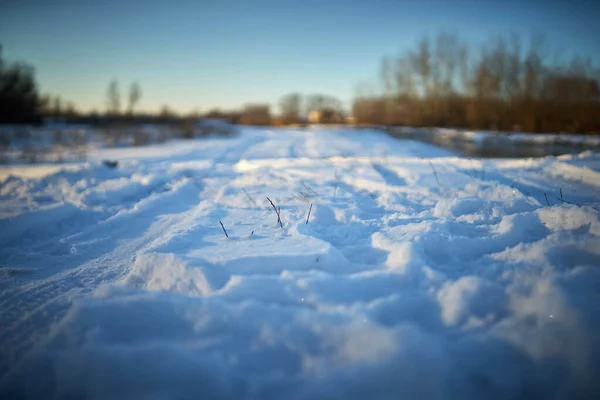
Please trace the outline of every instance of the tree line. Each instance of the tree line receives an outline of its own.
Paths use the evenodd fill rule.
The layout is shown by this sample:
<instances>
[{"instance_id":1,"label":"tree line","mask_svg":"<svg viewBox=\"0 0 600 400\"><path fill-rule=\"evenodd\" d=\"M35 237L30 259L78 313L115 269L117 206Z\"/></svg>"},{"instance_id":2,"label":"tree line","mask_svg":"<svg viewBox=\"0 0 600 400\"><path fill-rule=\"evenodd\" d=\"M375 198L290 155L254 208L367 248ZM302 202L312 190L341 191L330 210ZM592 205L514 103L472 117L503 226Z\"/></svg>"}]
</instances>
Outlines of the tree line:
<instances>
[{"instance_id":1,"label":"tree line","mask_svg":"<svg viewBox=\"0 0 600 400\"><path fill-rule=\"evenodd\" d=\"M33 67L25 63L10 63L3 60L0 44L0 123L11 124L37 124L42 122L44 118L60 119L69 122L79 122L95 124L134 123L144 122L155 123L171 122L175 120L193 120L201 117L226 120L234 124L257 125L279 125L304 124L310 111L321 112L321 123L340 122L342 118L333 118L343 114L342 102L331 96L320 94L303 95L299 93L293 93L283 96L278 103L280 113L273 113L269 104L249 104L238 110L228 110L212 109L202 114L196 111L186 115L178 114L165 104L158 113L141 113L137 111L143 93L140 84L134 81L130 84L127 92L124 96L118 81L114 79L109 82L106 91L105 103L106 107L104 112L93 111L88 113L80 113L72 102L66 101L58 95L40 94L36 81Z\"/></svg>"},{"instance_id":2,"label":"tree line","mask_svg":"<svg viewBox=\"0 0 600 400\"><path fill-rule=\"evenodd\" d=\"M572 132L581 133L600 132L600 69L589 60L577 56L566 57L547 44L542 35L533 35L526 41L516 35L492 38L477 48L454 34L440 33L421 38L413 48L396 55L384 57L380 63L379 78L380 89L358 93L353 102L351 113L356 123L370 125L400 125L422 127L451 127L473 129L539 132ZM273 113L269 104L248 104L240 110L210 110L202 115L197 111L183 117L165 105L158 113L138 113L137 108L144 92L136 81L131 83L126 94L122 95L118 81L114 79L108 85L106 95L106 111L82 115L72 103L51 95L40 95L32 67L24 63L10 63L3 60L0 45L0 123L40 123L44 117L62 118L70 121L96 123L100 121L161 122L202 117L224 119L235 124L260 125L291 125L312 122L314 112L319 123L343 123L346 115L342 102L334 97L320 94L289 93L278 102L279 113Z\"/></svg>"},{"instance_id":3,"label":"tree line","mask_svg":"<svg viewBox=\"0 0 600 400\"><path fill-rule=\"evenodd\" d=\"M547 44L542 35L533 35L526 43L518 36L492 38L476 49L455 34L441 33L434 37L427 36L420 39L414 48L395 56L384 57L380 64L379 78L382 88L380 94L358 93L353 104L353 113L358 123L366 124L399 125L426 127L451 127L476 129L535 132L565 132L588 133L600 131L600 70L589 60L576 56L568 58Z\"/></svg>"},{"instance_id":4,"label":"tree line","mask_svg":"<svg viewBox=\"0 0 600 400\"><path fill-rule=\"evenodd\" d=\"M34 76L34 71L32 67L24 63L9 63L2 59L2 48L0 44L0 122L4 123L15 124L33 122L39 122L41 118L38 108L39 100L37 85Z\"/></svg>"}]
</instances>

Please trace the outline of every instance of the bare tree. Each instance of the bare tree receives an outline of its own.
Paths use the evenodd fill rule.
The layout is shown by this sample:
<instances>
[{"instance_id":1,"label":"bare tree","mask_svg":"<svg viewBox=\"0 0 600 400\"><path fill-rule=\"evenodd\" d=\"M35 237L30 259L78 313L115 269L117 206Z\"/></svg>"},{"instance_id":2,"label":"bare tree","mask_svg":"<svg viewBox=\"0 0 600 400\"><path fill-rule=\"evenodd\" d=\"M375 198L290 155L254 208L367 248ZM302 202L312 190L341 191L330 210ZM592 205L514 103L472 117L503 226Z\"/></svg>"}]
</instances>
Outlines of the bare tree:
<instances>
[{"instance_id":1,"label":"bare tree","mask_svg":"<svg viewBox=\"0 0 600 400\"><path fill-rule=\"evenodd\" d=\"M429 37L426 36L420 39L417 51L409 53L413 69L418 77L421 91L424 95L428 95L432 88L432 84L431 80L432 76L431 71L431 46Z\"/></svg>"},{"instance_id":2,"label":"bare tree","mask_svg":"<svg viewBox=\"0 0 600 400\"><path fill-rule=\"evenodd\" d=\"M167 120L175 117L176 115L174 111L167 105L163 105L160 110L159 113L160 118L167 119Z\"/></svg>"},{"instance_id":3,"label":"bare tree","mask_svg":"<svg viewBox=\"0 0 600 400\"><path fill-rule=\"evenodd\" d=\"M58 118L62 116L63 114L63 107L62 100L59 95L53 98L52 111L53 109L52 113L53 117Z\"/></svg>"},{"instance_id":4,"label":"bare tree","mask_svg":"<svg viewBox=\"0 0 600 400\"><path fill-rule=\"evenodd\" d=\"M436 38L436 44L434 56L432 62L433 77L435 89L439 95L446 96L453 94L455 90L456 72L460 64L462 55L466 50L466 46L459 38L456 34L441 32Z\"/></svg>"},{"instance_id":5,"label":"bare tree","mask_svg":"<svg viewBox=\"0 0 600 400\"><path fill-rule=\"evenodd\" d=\"M68 119L71 119L77 117L78 113L78 112L75 106L72 102L67 102L65 108L64 112L64 116Z\"/></svg>"},{"instance_id":6,"label":"bare tree","mask_svg":"<svg viewBox=\"0 0 600 400\"><path fill-rule=\"evenodd\" d=\"M342 107L342 102L335 97L319 94L315 94L307 97L306 103L308 111L318 111L326 109L331 109L337 111L341 111Z\"/></svg>"},{"instance_id":7,"label":"bare tree","mask_svg":"<svg viewBox=\"0 0 600 400\"><path fill-rule=\"evenodd\" d=\"M133 114L134 108L140 100L142 93L141 89L138 83L137 82L133 82L130 86L129 95L128 102L129 100L128 108L128 112L131 117Z\"/></svg>"},{"instance_id":8,"label":"bare tree","mask_svg":"<svg viewBox=\"0 0 600 400\"><path fill-rule=\"evenodd\" d=\"M414 70L413 70L410 58L408 55L403 55L397 58L394 73L395 77L396 93L397 95L402 96L414 97L416 93Z\"/></svg>"},{"instance_id":9,"label":"bare tree","mask_svg":"<svg viewBox=\"0 0 600 400\"><path fill-rule=\"evenodd\" d=\"M285 124L290 124L299 123L301 120L301 113L302 99L300 94L296 93L292 93L282 97L279 103L280 106L282 123Z\"/></svg>"},{"instance_id":10,"label":"bare tree","mask_svg":"<svg viewBox=\"0 0 600 400\"><path fill-rule=\"evenodd\" d=\"M324 107L326 101L325 96L317 94L313 94L315 95L309 95L306 100L306 109L308 115L310 112L317 111Z\"/></svg>"},{"instance_id":11,"label":"bare tree","mask_svg":"<svg viewBox=\"0 0 600 400\"><path fill-rule=\"evenodd\" d=\"M113 79L109 84L107 91L107 114L112 115L119 115L121 108L121 101L120 92L117 80Z\"/></svg>"},{"instance_id":12,"label":"bare tree","mask_svg":"<svg viewBox=\"0 0 600 400\"><path fill-rule=\"evenodd\" d=\"M387 96L391 95L394 89L394 77L393 62L392 58L388 56L384 56L381 61L380 68L380 78L383 84L385 92Z\"/></svg>"},{"instance_id":13,"label":"bare tree","mask_svg":"<svg viewBox=\"0 0 600 400\"><path fill-rule=\"evenodd\" d=\"M386 57L380 62L377 90L357 92L353 106L354 116L358 124L373 124L468 127L474 129L521 130L531 132L569 131L567 132L600 132L600 69L588 59L580 58L565 59L545 42L543 35L535 34L526 43L517 35L491 38L475 51L467 51L467 45L455 35L442 32L432 39L425 37L419 40L414 48L394 58ZM322 109L326 99L322 96L313 96L308 99L309 108Z\"/></svg>"}]
</instances>

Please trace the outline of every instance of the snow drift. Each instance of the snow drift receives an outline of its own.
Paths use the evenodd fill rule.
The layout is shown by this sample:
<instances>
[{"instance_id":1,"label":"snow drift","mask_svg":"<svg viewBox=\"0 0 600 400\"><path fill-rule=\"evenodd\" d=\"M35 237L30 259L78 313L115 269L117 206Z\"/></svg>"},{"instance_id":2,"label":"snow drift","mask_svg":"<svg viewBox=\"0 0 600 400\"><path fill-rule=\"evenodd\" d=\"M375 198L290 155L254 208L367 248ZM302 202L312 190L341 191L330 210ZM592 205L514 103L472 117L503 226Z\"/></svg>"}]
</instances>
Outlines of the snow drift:
<instances>
[{"instance_id":1,"label":"snow drift","mask_svg":"<svg viewBox=\"0 0 600 400\"><path fill-rule=\"evenodd\" d=\"M212 398L216 399L399 398L420 399L591 398L600 396L600 311L598 295L600 291L600 155L590 152L569 156L511 160L468 160L431 146L370 131L316 130L247 130L232 138L213 138L132 149L98 150L88 162L61 169L4 169L0 191L0 390L1 398ZM104 158L119 159L119 167L111 170L100 163ZM278 209L282 225L267 199L268 195Z\"/></svg>"}]
</instances>

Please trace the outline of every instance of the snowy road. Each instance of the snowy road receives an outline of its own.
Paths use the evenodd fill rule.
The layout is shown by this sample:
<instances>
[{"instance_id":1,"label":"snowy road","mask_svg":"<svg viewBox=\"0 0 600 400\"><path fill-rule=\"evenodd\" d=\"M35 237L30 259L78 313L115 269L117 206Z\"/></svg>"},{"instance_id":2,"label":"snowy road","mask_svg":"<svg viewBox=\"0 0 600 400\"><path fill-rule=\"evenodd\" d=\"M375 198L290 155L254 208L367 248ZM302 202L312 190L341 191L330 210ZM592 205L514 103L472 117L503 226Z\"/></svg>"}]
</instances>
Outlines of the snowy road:
<instances>
[{"instance_id":1,"label":"snowy road","mask_svg":"<svg viewBox=\"0 0 600 400\"><path fill-rule=\"evenodd\" d=\"M470 160L418 142L396 140L377 132L330 130L263 130L247 128L240 137L175 142L141 148L100 150L88 162L64 167L36 166L0 171L0 398L258 398L265 399L344 398L582 398L600 393L600 315L600 155L592 153L554 158L503 160ZM102 165L102 159L119 159L119 168L111 169ZM267 196L279 210L281 224Z\"/></svg>"}]
</instances>

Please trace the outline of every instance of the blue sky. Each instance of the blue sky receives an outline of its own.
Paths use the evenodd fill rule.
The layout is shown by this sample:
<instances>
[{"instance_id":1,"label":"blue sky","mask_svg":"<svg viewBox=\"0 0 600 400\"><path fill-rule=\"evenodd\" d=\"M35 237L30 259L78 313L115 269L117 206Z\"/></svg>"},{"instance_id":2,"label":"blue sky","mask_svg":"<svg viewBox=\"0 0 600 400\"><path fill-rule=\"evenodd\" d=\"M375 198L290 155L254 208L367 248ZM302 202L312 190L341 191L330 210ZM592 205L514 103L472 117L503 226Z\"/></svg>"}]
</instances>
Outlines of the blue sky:
<instances>
[{"instance_id":1,"label":"blue sky","mask_svg":"<svg viewBox=\"0 0 600 400\"><path fill-rule=\"evenodd\" d=\"M214 107L235 108L249 102L266 102L275 105L280 96L290 92L323 93L335 96L349 104L358 86L366 82L375 82L380 58L386 54L395 54L413 45L419 36L444 30L457 33L474 44L492 35L515 32L526 36L535 30L544 32L549 42L566 50L598 58L600 47L600 1L516 0L429 1L425 0L290 0L286 1L232 0L0 0L0 41L5 59L26 61L34 65L42 91L60 95L73 102L82 110L104 110L106 88L110 79L117 78L123 92L132 80L138 81L142 87L141 109L156 110L165 104L181 112L204 111Z\"/></svg>"}]
</instances>

